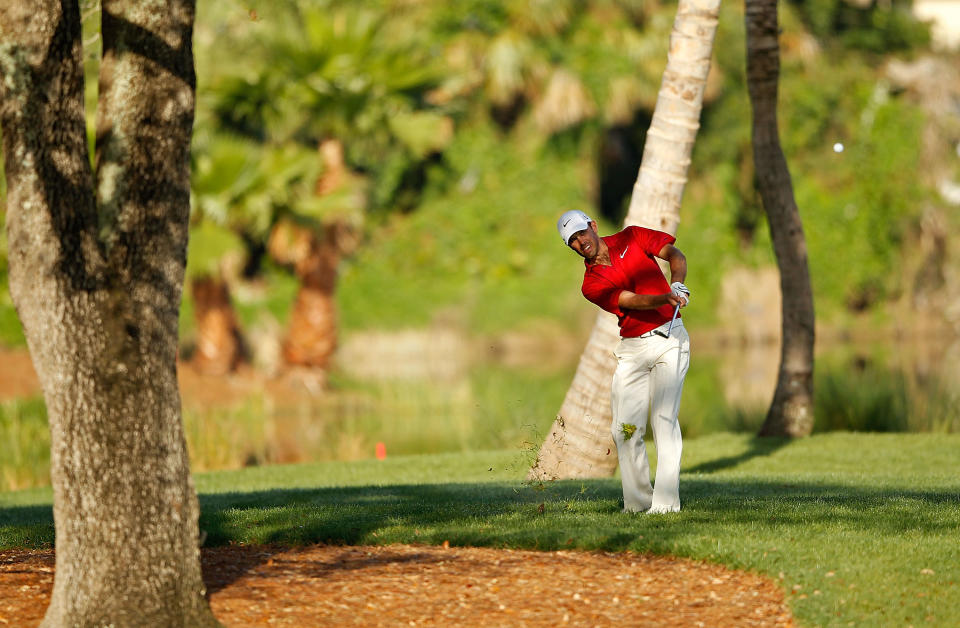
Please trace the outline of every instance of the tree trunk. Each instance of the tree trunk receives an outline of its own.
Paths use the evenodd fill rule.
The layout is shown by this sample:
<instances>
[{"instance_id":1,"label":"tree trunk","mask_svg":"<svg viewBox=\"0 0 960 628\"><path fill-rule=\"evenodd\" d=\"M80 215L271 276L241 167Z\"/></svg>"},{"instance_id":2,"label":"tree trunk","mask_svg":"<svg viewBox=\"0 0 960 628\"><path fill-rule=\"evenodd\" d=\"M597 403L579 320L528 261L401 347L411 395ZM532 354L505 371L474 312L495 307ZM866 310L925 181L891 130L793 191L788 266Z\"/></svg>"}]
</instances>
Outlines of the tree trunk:
<instances>
[{"instance_id":1,"label":"tree trunk","mask_svg":"<svg viewBox=\"0 0 960 628\"><path fill-rule=\"evenodd\" d=\"M234 372L244 359L244 349L241 334L231 299L228 285L222 278L205 275L194 279L190 282L197 328L197 342L196 351L192 359L193 365L200 373L212 375L224 375Z\"/></svg>"},{"instance_id":2,"label":"tree trunk","mask_svg":"<svg viewBox=\"0 0 960 628\"><path fill-rule=\"evenodd\" d=\"M758 187L767 217L781 278L782 306L782 336L781 361L774 397L760 432L760 436L805 436L811 433L813 426L813 380L815 325L814 309L803 227L794 198L790 174L779 140L776 112L779 70L778 23L777 0L746 0L747 79L753 113L753 148Z\"/></svg>"},{"instance_id":3,"label":"tree trunk","mask_svg":"<svg viewBox=\"0 0 960 628\"><path fill-rule=\"evenodd\" d=\"M54 589L43 626L217 625L206 600L199 564L197 500L189 473L176 373L177 322L185 265L189 206L189 149L194 107L194 78L191 40L194 8L190 0L138 7L132 2L103 1L102 30L104 51L97 130L97 184L91 171L86 143L80 13L76 2L3 0L0 4L3 138L8 194L7 217L10 289L44 393L51 431L51 471L57 551Z\"/></svg>"},{"instance_id":4,"label":"tree trunk","mask_svg":"<svg viewBox=\"0 0 960 628\"><path fill-rule=\"evenodd\" d=\"M344 215L335 215L323 225L315 228L299 225L289 220L278 222L271 234L268 246L272 257L282 263L292 265L300 283L283 347L283 355L286 364L324 370L328 368L337 346L338 336L338 324L336 312L336 285L340 260L354 250L358 240L356 232ZM346 165L343 145L340 140L331 138L320 142L318 150L325 169L315 184L315 194L320 197L342 192L350 183L352 177ZM347 203L341 210L350 211L352 203Z\"/></svg>"},{"instance_id":5,"label":"tree trunk","mask_svg":"<svg viewBox=\"0 0 960 628\"><path fill-rule=\"evenodd\" d=\"M647 134L639 173L625 223L675 233L679 222L679 209L699 120L710 63L720 4L720 0L680 0L671 37L668 59L650 128ZM613 444L610 435L611 414L610 387L616 364L613 351L619 338L614 319L600 313L557 418L538 454L537 461L529 474L531 478L548 479L610 476L616 470L617 458L608 453Z\"/></svg>"},{"instance_id":6,"label":"tree trunk","mask_svg":"<svg viewBox=\"0 0 960 628\"><path fill-rule=\"evenodd\" d=\"M308 238L307 254L297 261L295 269L300 285L291 315L287 337L283 345L283 356L287 364L327 370L337 345L337 326L335 292L340 255L336 245L333 227L326 227L324 237L319 237L312 231L303 229L303 235Z\"/></svg>"},{"instance_id":7,"label":"tree trunk","mask_svg":"<svg viewBox=\"0 0 960 628\"><path fill-rule=\"evenodd\" d=\"M615 315L600 311L585 349L582 354L571 386L568 390L559 414L539 451L536 461L529 474L529 479L546 480L554 479L602 477L612 475L617 466L617 455L611 452L614 442L609 438L611 418L610 390L614 367L612 352L620 336Z\"/></svg>"}]
</instances>

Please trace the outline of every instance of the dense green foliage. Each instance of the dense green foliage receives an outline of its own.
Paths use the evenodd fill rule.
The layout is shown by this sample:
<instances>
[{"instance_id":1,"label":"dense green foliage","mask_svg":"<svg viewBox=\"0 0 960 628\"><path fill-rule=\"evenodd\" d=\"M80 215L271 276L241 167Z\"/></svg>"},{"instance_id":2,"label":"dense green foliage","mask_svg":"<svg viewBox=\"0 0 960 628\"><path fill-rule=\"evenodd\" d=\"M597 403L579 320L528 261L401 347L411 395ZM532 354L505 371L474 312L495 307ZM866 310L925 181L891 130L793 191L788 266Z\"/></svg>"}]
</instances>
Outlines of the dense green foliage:
<instances>
[{"instance_id":1,"label":"dense green foliage","mask_svg":"<svg viewBox=\"0 0 960 628\"><path fill-rule=\"evenodd\" d=\"M50 438L45 404L41 398L0 402L0 465L0 490L7 490L17 487L44 485L49 484Z\"/></svg>"},{"instance_id":2,"label":"dense green foliage","mask_svg":"<svg viewBox=\"0 0 960 628\"><path fill-rule=\"evenodd\" d=\"M368 218L366 242L343 270L339 298L345 329L422 327L451 316L469 332L496 333L518 325L533 328L543 319L577 321L576 264L555 240L552 221L561 209L580 206L599 218L608 232L622 219L665 60L674 6L627 2L553 3L477 1L452 9L443 3L324 3L337 16L378 14L385 33L401 24L416 28L445 73L426 96L457 122L454 137L423 166L414 182L417 199L414 212ZM915 172L925 120L920 108L884 83L882 67L889 55L924 45L923 31L900 7L857 9L842 3L783 5L782 135L807 233L818 312L827 321L852 311L875 308L900 295L909 280L900 263L931 190ZM730 4L723 9L716 47L715 76L711 81L682 214L679 241L690 259L699 304L687 314L689 324L713 323L723 274L732 267L773 264L763 212L753 186L749 109L745 85L742 7ZM582 89L565 92L573 121L565 125L549 118L551 79L561 72ZM257 6L256 29L266 32L283 19L281 6ZM246 37L256 34L234 8L219 7L209 23L241 24ZM884 22L885 52L859 43L870 24ZM386 184L358 151L350 157L351 167L371 175L373 189ZM333 106L314 123L334 125L350 116ZM273 65L255 59L255 69L240 68L240 76L260 76ZM610 163L607 153L628 147L620 162ZM346 145L367 146L361 129ZM355 68L357 77L376 76L378 65L368 71ZM256 90L246 95L254 103L266 103ZM370 208L383 207L380 197L370 196ZM847 148L840 154L832 149L837 141Z\"/></svg>"},{"instance_id":3,"label":"dense green foliage","mask_svg":"<svg viewBox=\"0 0 960 628\"><path fill-rule=\"evenodd\" d=\"M838 433L790 442L721 434L686 441L681 484L685 508L676 515L637 516L621 514L617 479L527 485L522 480L530 460L524 453L505 451L393 458L360 462L267 467L197 476L207 544L244 543L300 544L318 542L359 544L422 543L542 549L628 550L690 557L768 575L783 588L797 621L803 625L909 625L928 621L940 626L960 623L960 555L955 538L960 519L954 500L959 490L958 436L918 435L860 435ZM54 541L49 490L0 494L0 547L47 547ZM437 477L456 477L457 483L437 484Z\"/></svg>"},{"instance_id":4,"label":"dense green foliage","mask_svg":"<svg viewBox=\"0 0 960 628\"><path fill-rule=\"evenodd\" d=\"M577 321L576 263L555 240L552 221L561 210L577 206L600 218L606 232L617 227L628 199L664 65L675 5L623 0L543 2L472 0L468 3L313 0L305 2L201 2L196 25L198 100L194 161L195 232L190 251L190 275L221 271L223 256L259 257L272 224L285 214L320 223L340 213L355 221L366 212L365 240L341 275L341 320L346 329L422 327L451 315L470 333L500 332L518 325L530 329L545 319ZM951 155L922 155L921 142L928 119L914 100L887 84L883 68L887 60L924 49L928 34L901 3L860 7L838 0L808 0L782 6L781 134L806 232L818 315L825 321L841 319L848 311L876 310L910 290L912 278L904 267L923 208L934 202L922 159L951 159ZM698 305L687 314L688 324L713 324L724 274L732 268L773 264L763 212L754 189L745 75L742 5L723 6L714 64L681 217L679 243L688 255ZM236 299L246 321L266 314L285 324L290 282L268 264L248 260L245 269L264 270L265 288ZM332 135L343 140L352 183L349 197L316 198L312 188L324 169L316 153L317 142ZM22 343L6 291L0 302L0 342ZM186 315L181 328L188 342L193 322Z\"/></svg>"},{"instance_id":5,"label":"dense green foliage","mask_svg":"<svg viewBox=\"0 0 960 628\"><path fill-rule=\"evenodd\" d=\"M794 2L811 32L820 38L835 39L849 47L875 53L884 53L909 49L930 43L929 30L922 24L917 22L910 13L911 3L907 1L880 3L860 3L841 0L800 0Z\"/></svg>"}]
</instances>

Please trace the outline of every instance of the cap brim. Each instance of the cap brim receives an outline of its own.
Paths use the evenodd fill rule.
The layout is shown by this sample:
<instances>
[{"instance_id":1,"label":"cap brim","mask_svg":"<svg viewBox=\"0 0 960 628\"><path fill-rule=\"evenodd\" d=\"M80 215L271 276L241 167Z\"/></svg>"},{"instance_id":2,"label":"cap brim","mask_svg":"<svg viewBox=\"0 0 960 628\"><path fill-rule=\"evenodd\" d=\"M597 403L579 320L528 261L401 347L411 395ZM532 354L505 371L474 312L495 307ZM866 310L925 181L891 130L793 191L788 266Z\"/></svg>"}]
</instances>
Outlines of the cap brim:
<instances>
[{"instance_id":1,"label":"cap brim","mask_svg":"<svg viewBox=\"0 0 960 628\"><path fill-rule=\"evenodd\" d=\"M589 228L589 222L579 219L575 219L562 228L564 243L569 245L571 238L578 232Z\"/></svg>"}]
</instances>

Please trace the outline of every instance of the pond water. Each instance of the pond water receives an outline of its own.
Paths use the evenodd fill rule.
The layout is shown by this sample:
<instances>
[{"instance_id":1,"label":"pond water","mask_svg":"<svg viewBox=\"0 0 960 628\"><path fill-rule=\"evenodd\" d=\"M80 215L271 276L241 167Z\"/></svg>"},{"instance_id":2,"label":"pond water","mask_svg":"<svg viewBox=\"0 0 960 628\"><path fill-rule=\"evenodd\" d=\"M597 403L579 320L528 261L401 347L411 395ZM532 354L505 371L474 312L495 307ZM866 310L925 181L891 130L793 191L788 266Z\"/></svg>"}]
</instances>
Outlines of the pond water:
<instances>
[{"instance_id":1,"label":"pond water","mask_svg":"<svg viewBox=\"0 0 960 628\"><path fill-rule=\"evenodd\" d=\"M234 468L246 465L370 458L376 456L510 448L517 452L517 465L530 465L554 419L573 376L583 343L563 345L522 335L494 340L469 340L453 332L436 331L354 337L341 348L337 369L322 389L309 385L278 390L248 382L227 382L236 393L229 402L202 403L184 386L184 421L194 470ZM960 432L960 339L942 334L878 334L870 338L835 337L818 340L815 382L816 430ZM731 342L694 330L692 359L680 412L681 426L687 439L718 431L756 431L762 422L774 389L780 353L777 344ZM0 490L48 484L49 438L42 400L35 398L0 403Z\"/></svg>"},{"instance_id":2,"label":"pond water","mask_svg":"<svg viewBox=\"0 0 960 628\"><path fill-rule=\"evenodd\" d=\"M252 455L251 461L364 458L372 456L380 442L390 455L481 449L516 449L532 457L551 425L572 379L582 344L567 349L521 336L491 342L469 341L454 332L437 331L362 337L346 343L339 356L339 372L332 378L327 394L293 404L274 401L255 416L269 416L275 424L272 432L279 441L289 434L286 445ZM960 340L934 336L897 338L880 335L871 339L837 337L819 342L815 380L816 431L836 430L960 432ZM775 343L728 342L706 334L698 346L697 333L693 331L693 358L686 382L680 417L685 436L692 437L720 431L758 431L774 391L780 351Z\"/></svg>"}]
</instances>

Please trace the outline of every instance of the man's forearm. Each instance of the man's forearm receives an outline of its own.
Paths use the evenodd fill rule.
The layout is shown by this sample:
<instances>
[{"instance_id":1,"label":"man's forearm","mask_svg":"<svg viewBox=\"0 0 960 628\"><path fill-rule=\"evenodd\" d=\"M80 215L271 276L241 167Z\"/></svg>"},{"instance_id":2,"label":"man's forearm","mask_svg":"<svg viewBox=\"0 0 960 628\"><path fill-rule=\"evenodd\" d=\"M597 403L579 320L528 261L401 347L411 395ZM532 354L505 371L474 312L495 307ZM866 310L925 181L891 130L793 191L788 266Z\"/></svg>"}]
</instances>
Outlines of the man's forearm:
<instances>
[{"instance_id":1,"label":"man's forearm","mask_svg":"<svg viewBox=\"0 0 960 628\"><path fill-rule=\"evenodd\" d=\"M670 282L684 282L687 274L687 265L685 256L680 250L671 244L666 244L657 255L657 256L667 262L669 266L671 274Z\"/></svg>"},{"instance_id":2,"label":"man's forearm","mask_svg":"<svg viewBox=\"0 0 960 628\"><path fill-rule=\"evenodd\" d=\"M677 250L675 250L669 261L671 276L671 282L684 282L687 274L687 263L684 255Z\"/></svg>"},{"instance_id":3,"label":"man's forearm","mask_svg":"<svg viewBox=\"0 0 960 628\"><path fill-rule=\"evenodd\" d=\"M651 295L645 294L638 294L625 290L620 293L618 304L621 309L642 310L655 309L668 304L672 304L670 299L671 293Z\"/></svg>"}]
</instances>

